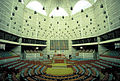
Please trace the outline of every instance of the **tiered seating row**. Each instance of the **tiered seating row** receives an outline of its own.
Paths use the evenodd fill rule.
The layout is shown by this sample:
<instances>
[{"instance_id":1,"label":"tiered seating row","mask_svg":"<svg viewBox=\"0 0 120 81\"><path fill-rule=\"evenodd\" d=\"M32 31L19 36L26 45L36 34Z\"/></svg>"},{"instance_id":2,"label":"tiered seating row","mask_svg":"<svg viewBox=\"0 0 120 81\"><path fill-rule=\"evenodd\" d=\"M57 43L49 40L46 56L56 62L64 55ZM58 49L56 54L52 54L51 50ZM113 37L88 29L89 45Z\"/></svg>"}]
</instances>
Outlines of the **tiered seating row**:
<instances>
[{"instance_id":1,"label":"tiered seating row","mask_svg":"<svg viewBox=\"0 0 120 81\"><path fill-rule=\"evenodd\" d=\"M87 67L86 65L74 65L73 67L76 73L70 75L62 76L57 76L46 74L43 72L46 70L46 66L44 66L40 69L42 70L39 70L40 73L38 74L39 73L35 71L38 71L38 70L40 67L39 65L35 70L34 66L35 67L34 65L32 69L34 70L31 70L31 67L28 71L27 69L28 72L27 73L24 69L25 72L24 77L30 81L43 80L47 81L45 80L52 80L50 81L54 80L55 81L60 80L67 81L74 80L72 81L79 80L84 80L88 81L85 79L89 79L88 78L92 80L93 78L95 81L95 78L94 78L91 76L93 71L95 71L88 68ZM36 75L32 76L31 77L32 72L33 71L34 71ZM82 74L83 75L79 74L82 69L83 74L82 72ZM27 78L26 75L25 74L28 73L27 75ZM96 74L96 78L98 77ZM29 74L30 72L31 74Z\"/></svg>"},{"instance_id":2,"label":"tiered seating row","mask_svg":"<svg viewBox=\"0 0 120 81\"><path fill-rule=\"evenodd\" d=\"M35 50L26 50L23 52L30 53L39 53L40 55L41 51Z\"/></svg>"},{"instance_id":3,"label":"tiered seating row","mask_svg":"<svg viewBox=\"0 0 120 81\"><path fill-rule=\"evenodd\" d=\"M74 71L74 73L72 74L60 76L50 75L51 74L46 74L45 70L47 69L47 66L40 63L41 62L30 61L26 61L18 60L11 62L10 62L3 64L0 65L2 69L3 68L18 70L20 69L21 73L20 77L21 76L20 80L21 79L23 81L31 81L46 80L44 81L48 80L55 81L59 80L66 81L73 81L77 80L81 81L79 80L90 81L94 81L99 79L99 71L104 70L102 69L110 68L110 69L115 66L116 67L118 67L119 69L120 65L120 64L104 60L101 59L101 60L96 61L92 63L80 64L76 64L72 66L72 67ZM23 68L24 66L24 70Z\"/></svg>"},{"instance_id":4,"label":"tiered seating row","mask_svg":"<svg viewBox=\"0 0 120 81\"><path fill-rule=\"evenodd\" d=\"M90 49L86 49L88 50L79 50L80 53L92 53L96 50Z\"/></svg>"}]
</instances>

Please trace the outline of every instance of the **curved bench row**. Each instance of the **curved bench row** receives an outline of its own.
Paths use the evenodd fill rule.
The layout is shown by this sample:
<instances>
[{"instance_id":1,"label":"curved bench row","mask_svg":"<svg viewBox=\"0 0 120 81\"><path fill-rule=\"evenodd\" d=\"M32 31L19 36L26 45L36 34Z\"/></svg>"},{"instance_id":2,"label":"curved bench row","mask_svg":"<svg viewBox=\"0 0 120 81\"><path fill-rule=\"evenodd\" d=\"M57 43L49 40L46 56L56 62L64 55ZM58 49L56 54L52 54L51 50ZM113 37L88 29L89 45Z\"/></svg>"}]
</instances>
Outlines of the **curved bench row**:
<instances>
[{"instance_id":1,"label":"curved bench row","mask_svg":"<svg viewBox=\"0 0 120 81\"><path fill-rule=\"evenodd\" d=\"M104 60L99 60L92 63L84 64L76 64L72 66L72 67L74 71L74 72L75 73L61 76L56 76L48 74L46 74L45 69L46 71L47 67L48 66L37 63L36 64L32 62L33 64L28 63L27 61L17 60L16 61L10 62L3 64L0 65L1 68L5 68L19 70L21 71L21 79L25 81L30 81L43 80L47 81L45 80L58 81L56 80L68 81L73 80L73 81L77 80L92 81L93 81L99 78L99 71L101 71L103 69L107 68L111 68L115 66L119 68L120 66L119 64L112 62L111 62Z\"/></svg>"},{"instance_id":2,"label":"curved bench row","mask_svg":"<svg viewBox=\"0 0 120 81\"><path fill-rule=\"evenodd\" d=\"M98 73L94 72L93 68L92 70L85 65L75 65L73 66L76 72L76 73L68 75L61 76L57 76L46 74L45 71L47 67L42 65L34 65L29 68L24 69L21 73L22 79L23 77L25 81L27 80L30 81L43 80L47 81L45 80L55 80L53 81L61 80L65 81L74 80L86 80L86 81L90 80L94 80L99 76L95 75ZM95 73L93 77L92 72Z\"/></svg>"}]
</instances>

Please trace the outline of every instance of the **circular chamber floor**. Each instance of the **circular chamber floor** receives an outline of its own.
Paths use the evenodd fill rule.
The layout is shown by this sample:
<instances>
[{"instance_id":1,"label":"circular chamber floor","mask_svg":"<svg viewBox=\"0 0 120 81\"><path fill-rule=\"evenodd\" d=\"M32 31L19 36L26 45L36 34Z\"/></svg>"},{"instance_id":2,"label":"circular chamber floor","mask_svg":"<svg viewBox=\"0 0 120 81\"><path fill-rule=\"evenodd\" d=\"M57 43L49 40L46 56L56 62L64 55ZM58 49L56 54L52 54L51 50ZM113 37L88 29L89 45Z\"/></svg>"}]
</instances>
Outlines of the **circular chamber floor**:
<instances>
[{"instance_id":1,"label":"circular chamber floor","mask_svg":"<svg viewBox=\"0 0 120 81\"><path fill-rule=\"evenodd\" d=\"M66 66L71 64L61 63L56 63L54 64L48 64L53 66L51 67L53 68L47 68L46 71L47 74L60 76L61 74L61 76L64 75L73 74L73 69L70 67L68 67Z\"/></svg>"}]
</instances>

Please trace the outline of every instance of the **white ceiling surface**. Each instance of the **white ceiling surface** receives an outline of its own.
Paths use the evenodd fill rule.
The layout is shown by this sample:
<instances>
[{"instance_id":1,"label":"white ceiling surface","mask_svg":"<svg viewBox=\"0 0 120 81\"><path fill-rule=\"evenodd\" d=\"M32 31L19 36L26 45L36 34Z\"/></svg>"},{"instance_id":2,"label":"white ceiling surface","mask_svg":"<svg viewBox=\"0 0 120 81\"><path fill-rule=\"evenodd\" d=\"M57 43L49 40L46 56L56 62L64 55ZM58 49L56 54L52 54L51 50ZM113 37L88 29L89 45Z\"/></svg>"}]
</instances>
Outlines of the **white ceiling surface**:
<instances>
[{"instance_id":1,"label":"white ceiling surface","mask_svg":"<svg viewBox=\"0 0 120 81\"><path fill-rule=\"evenodd\" d=\"M38 12L38 13L42 14L46 16L68 16L76 14L76 13L81 11L82 8L83 10L91 6L93 5L91 4L93 4L98 0L26 0L22 2L26 4L25 5L26 7ZM43 6L44 8L46 10L43 10ZM59 9L56 8L59 7ZM72 6L72 11L71 9Z\"/></svg>"}]
</instances>

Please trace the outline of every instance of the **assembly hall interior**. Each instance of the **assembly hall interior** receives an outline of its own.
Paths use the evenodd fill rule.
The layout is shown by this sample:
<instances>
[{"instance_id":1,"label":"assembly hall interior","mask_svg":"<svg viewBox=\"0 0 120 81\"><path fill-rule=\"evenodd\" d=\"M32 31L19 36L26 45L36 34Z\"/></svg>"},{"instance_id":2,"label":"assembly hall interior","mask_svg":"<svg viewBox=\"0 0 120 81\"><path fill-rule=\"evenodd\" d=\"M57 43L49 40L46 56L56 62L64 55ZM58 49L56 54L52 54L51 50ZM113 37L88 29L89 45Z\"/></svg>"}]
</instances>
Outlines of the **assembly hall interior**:
<instances>
[{"instance_id":1,"label":"assembly hall interior","mask_svg":"<svg viewBox=\"0 0 120 81\"><path fill-rule=\"evenodd\" d=\"M120 0L0 0L0 81L120 81Z\"/></svg>"}]
</instances>

